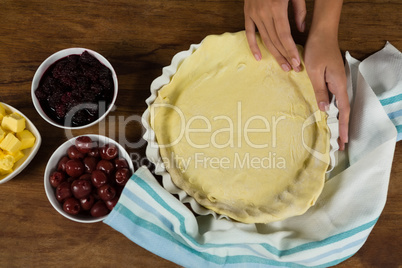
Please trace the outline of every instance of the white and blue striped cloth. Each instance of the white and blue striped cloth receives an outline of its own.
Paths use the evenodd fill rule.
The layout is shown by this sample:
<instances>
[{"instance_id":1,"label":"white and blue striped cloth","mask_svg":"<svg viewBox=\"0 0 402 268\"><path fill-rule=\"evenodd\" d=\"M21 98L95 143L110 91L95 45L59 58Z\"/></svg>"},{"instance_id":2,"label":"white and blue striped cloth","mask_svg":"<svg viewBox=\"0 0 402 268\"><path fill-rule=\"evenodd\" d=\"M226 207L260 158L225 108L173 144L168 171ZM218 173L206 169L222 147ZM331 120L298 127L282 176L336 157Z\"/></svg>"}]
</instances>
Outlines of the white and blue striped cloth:
<instances>
[{"instance_id":1,"label":"white and blue striped cloth","mask_svg":"<svg viewBox=\"0 0 402 268\"><path fill-rule=\"evenodd\" d=\"M402 65L401 67L402 53L389 43L387 43L383 50L370 56L364 63L360 69L362 74L379 99L381 104L398 131L397 141L402 140ZM375 66L376 73L373 73L373 68L370 66Z\"/></svg>"},{"instance_id":2,"label":"white and blue striped cloth","mask_svg":"<svg viewBox=\"0 0 402 268\"><path fill-rule=\"evenodd\" d=\"M162 187L145 167L139 168L128 182L117 205L104 222L123 234L133 242L162 257L185 267L327 267L335 265L349 258L361 248L381 214L385 204L396 139L400 140L402 131L402 79L401 75L402 63L401 53L388 42L385 48L361 62L354 59L347 53L348 88L351 99L351 119L349 145L346 152L339 152L339 163L332 172L316 204L303 215L270 224L245 224L232 222L224 219L218 220L210 216L194 216L190 210Z\"/></svg>"}]
</instances>

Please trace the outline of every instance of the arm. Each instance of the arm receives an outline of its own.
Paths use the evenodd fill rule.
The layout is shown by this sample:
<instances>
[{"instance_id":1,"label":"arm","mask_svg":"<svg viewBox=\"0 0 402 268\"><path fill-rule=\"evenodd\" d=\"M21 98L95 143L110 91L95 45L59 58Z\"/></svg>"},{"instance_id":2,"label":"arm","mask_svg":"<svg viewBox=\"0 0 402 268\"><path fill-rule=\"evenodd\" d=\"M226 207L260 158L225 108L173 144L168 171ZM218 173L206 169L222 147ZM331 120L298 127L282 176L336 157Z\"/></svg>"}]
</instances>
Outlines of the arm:
<instances>
[{"instance_id":1,"label":"arm","mask_svg":"<svg viewBox=\"0 0 402 268\"><path fill-rule=\"evenodd\" d=\"M342 6L342 0L315 0L313 19L310 31L305 48L305 62L306 68L314 89L319 108L323 111L327 110L329 105L329 100L328 91L335 95L337 101L339 112L339 128L340 136L339 140L340 150L344 149L345 145L348 141L348 126L350 109L346 85L346 76L342 57L338 43L338 28Z\"/></svg>"}]
</instances>

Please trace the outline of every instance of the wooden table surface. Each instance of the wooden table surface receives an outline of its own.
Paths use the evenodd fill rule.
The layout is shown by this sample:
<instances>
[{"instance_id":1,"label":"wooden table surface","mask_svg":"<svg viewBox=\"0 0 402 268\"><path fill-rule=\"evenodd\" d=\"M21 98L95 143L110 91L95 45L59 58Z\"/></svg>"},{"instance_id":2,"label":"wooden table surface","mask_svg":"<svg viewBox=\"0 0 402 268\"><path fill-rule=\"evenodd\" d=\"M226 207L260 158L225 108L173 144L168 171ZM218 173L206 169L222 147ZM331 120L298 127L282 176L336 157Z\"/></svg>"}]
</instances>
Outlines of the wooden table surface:
<instances>
[{"instance_id":1,"label":"wooden table surface","mask_svg":"<svg viewBox=\"0 0 402 268\"><path fill-rule=\"evenodd\" d=\"M146 108L145 101L149 94L149 87L152 81L161 74L162 67L170 64L171 59L177 52L188 49L190 44L200 42L206 35L244 30L243 0L212 0L206 1L168 0L63 1L59 0L47 1L43 0L25 1L1 0L0 8L0 100L19 109L31 119L40 131L43 141L38 154L25 170L14 179L0 186L0 267L53 267L57 265L64 267L176 267L176 265L153 254L131 242L121 234L103 223L83 224L70 221L58 214L47 200L43 185L43 175L46 163L54 150L67 139L65 132L45 122L34 109L30 94L31 80L38 66L51 54L62 49L72 47L85 47L99 52L109 60L117 72L119 83L119 93L115 109L110 115L115 117L122 116L141 115ZM402 29L401 18L402 2L398 0L345 1L341 21L339 38L342 52L349 51L351 55L361 60L382 48L387 40L402 51ZM400 227L402 222L402 184L400 180L402 173L402 144L398 144L396 148L387 202L383 212L364 246L351 258L338 267L402 267L402 231ZM141 140L142 126L134 121L124 128L110 127L103 129L98 125L74 132L74 135L103 132L114 138L120 133L132 142ZM137 149L128 148L129 152L144 159L145 145ZM307 35L297 33L293 24L295 40L303 45ZM313 1L307 1L308 12L307 29L311 20Z\"/></svg>"}]
</instances>

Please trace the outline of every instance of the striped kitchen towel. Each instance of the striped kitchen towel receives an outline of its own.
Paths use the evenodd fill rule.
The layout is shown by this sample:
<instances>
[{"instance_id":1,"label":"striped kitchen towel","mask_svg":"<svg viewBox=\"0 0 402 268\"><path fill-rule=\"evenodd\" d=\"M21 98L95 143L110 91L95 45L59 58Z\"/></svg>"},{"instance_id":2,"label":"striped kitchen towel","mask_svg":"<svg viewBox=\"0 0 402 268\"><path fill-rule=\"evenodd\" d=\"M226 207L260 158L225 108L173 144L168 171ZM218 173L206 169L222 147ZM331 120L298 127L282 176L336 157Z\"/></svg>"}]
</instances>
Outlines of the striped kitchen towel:
<instances>
[{"instance_id":1,"label":"striped kitchen towel","mask_svg":"<svg viewBox=\"0 0 402 268\"><path fill-rule=\"evenodd\" d=\"M400 71L402 67L401 53L388 43L384 49L361 62L346 54L346 69L348 76L348 91L351 103L350 137L347 150L339 153L340 162L331 173L322 193L315 204L305 214L269 224L244 224L223 219L215 219L212 215L196 216L183 204L161 186L146 167L142 167L130 178L116 206L104 222L123 234L133 242L162 257L185 267L327 267L335 265L350 257L358 251L364 243L378 219L385 205L394 151L401 123L399 114L402 107L401 97L402 92Z\"/></svg>"},{"instance_id":2,"label":"striped kitchen towel","mask_svg":"<svg viewBox=\"0 0 402 268\"><path fill-rule=\"evenodd\" d=\"M348 61L358 66L359 71L379 99L381 104L398 131L397 141L402 140L402 53L391 44L387 42L384 48L378 52L370 56L361 63L347 54Z\"/></svg>"}]
</instances>

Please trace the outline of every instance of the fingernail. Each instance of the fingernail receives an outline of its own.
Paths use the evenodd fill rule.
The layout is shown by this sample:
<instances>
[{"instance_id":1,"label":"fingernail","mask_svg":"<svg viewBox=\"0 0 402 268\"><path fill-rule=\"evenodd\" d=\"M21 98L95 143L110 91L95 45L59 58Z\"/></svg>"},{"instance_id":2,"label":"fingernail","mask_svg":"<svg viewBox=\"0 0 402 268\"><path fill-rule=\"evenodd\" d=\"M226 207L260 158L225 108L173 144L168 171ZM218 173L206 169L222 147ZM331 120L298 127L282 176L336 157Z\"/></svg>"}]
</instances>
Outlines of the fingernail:
<instances>
[{"instance_id":1,"label":"fingernail","mask_svg":"<svg viewBox=\"0 0 402 268\"><path fill-rule=\"evenodd\" d=\"M257 54L254 54L255 59L258 61L262 60L261 59L261 56Z\"/></svg>"},{"instance_id":2,"label":"fingernail","mask_svg":"<svg viewBox=\"0 0 402 268\"><path fill-rule=\"evenodd\" d=\"M341 143L339 147L340 152L341 151L344 151L345 149L345 144Z\"/></svg>"},{"instance_id":3,"label":"fingernail","mask_svg":"<svg viewBox=\"0 0 402 268\"><path fill-rule=\"evenodd\" d=\"M327 112L329 109L329 104L326 102L320 102L319 105L318 104L320 110L323 111Z\"/></svg>"},{"instance_id":4,"label":"fingernail","mask_svg":"<svg viewBox=\"0 0 402 268\"><path fill-rule=\"evenodd\" d=\"M300 64L299 60L298 60L295 58L292 59L292 64L294 68L299 66Z\"/></svg>"},{"instance_id":5,"label":"fingernail","mask_svg":"<svg viewBox=\"0 0 402 268\"><path fill-rule=\"evenodd\" d=\"M295 72L300 72L301 70L300 66L295 67L293 68Z\"/></svg>"},{"instance_id":6,"label":"fingernail","mask_svg":"<svg viewBox=\"0 0 402 268\"><path fill-rule=\"evenodd\" d=\"M281 66L284 71L287 72L291 70L291 67L287 64L282 64Z\"/></svg>"}]
</instances>

